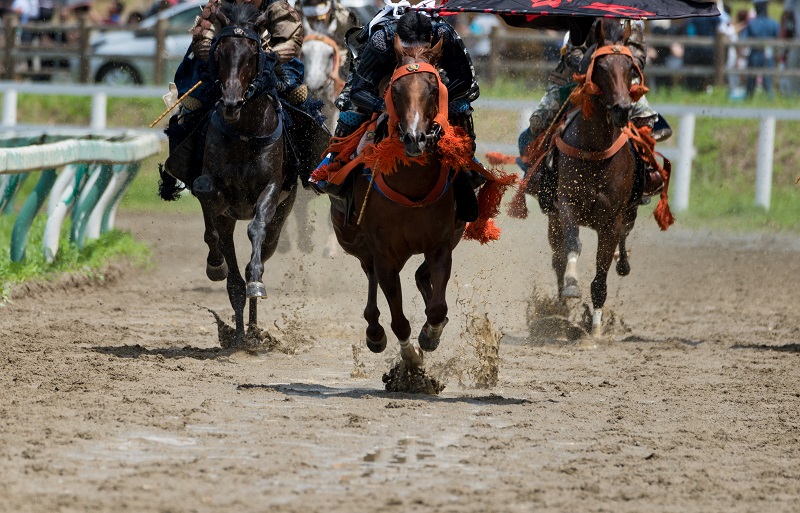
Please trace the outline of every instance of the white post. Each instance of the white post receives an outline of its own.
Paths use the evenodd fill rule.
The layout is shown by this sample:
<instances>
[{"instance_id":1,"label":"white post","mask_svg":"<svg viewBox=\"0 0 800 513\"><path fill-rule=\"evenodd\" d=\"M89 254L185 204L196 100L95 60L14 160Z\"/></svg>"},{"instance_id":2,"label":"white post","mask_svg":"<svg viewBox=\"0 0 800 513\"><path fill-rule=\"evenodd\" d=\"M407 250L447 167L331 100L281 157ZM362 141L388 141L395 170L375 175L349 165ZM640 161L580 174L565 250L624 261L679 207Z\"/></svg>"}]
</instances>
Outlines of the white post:
<instances>
[{"instance_id":1,"label":"white post","mask_svg":"<svg viewBox=\"0 0 800 513\"><path fill-rule=\"evenodd\" d=\"M97 92L92 95L91 110L91 128L95 130L102 130L106 128L107 95L105 92Z\"/></svg>"},{"instance_id":2,"label":"white post","mask_svg":"<svg viewBox=\"0 0 800 513\"><path fill-rule=\"evenodd\" d=\"M694 151L693 143L695 127L695 117L694 113L685 113L681 116L678 131L679 159L672 178L674 186L672 209L677 212L688 210L692 162Z\"/></svg>"},{"instance_id":3,"label":"white post","mask_svg":"<svg viewBox=\"0 0 800 513\"><path fill-rule=\"evenodd\" d=\"M4 91L3 97L2 118L2 127L15 127L17 123L17 102L18 94L15 89L8 89Z\"/></svg>"},{"instance_id":4,"label":"white post","mask_svg":"<svg viewBox=\"0 0 800 513\"><path fill-rule=\"evenodd\" d=\"M757 159L757 166L755 196L755 204L767 210L770 208L772 177L773 160L776 123L775 117L765 117L760 119L759 128Z\"/></svg>"}]
</instances>

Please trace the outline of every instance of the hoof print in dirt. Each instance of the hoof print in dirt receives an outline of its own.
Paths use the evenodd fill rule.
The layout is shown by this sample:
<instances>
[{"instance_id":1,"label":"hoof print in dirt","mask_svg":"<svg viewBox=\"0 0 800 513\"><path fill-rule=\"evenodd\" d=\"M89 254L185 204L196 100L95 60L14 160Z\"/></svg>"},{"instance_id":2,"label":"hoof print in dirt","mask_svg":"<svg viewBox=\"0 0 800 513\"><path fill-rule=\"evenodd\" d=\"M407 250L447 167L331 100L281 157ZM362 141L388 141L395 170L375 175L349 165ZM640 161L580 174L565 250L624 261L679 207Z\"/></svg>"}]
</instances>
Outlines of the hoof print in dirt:
<instances>
[{"instance_id":1,"label":"hoof print in dirt","mask_svg":"<svg viewBox=\"0 0 800 513\"><path fill-rule=\"evenodd\" d=\"M398 392L414 394L421 394L438 395L446 386L436 379L426 374L424 368L413 366L409 366L403 361L399 361L390 370L387 374L384 374L382 379L385 385L385 390L389 392Z\"/></svg>"}]
</instances>

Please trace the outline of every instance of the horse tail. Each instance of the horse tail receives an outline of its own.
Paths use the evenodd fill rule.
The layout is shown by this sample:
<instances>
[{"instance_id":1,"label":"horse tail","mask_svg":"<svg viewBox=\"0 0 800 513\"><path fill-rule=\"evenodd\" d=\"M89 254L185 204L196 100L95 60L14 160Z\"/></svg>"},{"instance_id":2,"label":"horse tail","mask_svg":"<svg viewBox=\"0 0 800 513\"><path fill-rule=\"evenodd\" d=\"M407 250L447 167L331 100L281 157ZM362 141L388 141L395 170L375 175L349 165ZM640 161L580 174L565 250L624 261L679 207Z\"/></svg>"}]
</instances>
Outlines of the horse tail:
<instances>
[{"instance_id":1,"label":"horse tail","mask_svg":"<svg viewBox=\"0 0 800 513\"><path fill-rule=\"evenodd\" d=\"M186 187L178 186L178 180L174 177L166 172L163 164L158 164L160 178L158 188L158 193L160 198L165 201L175 201L179 199L181 191Z\"/></svg>"}]
</instances>

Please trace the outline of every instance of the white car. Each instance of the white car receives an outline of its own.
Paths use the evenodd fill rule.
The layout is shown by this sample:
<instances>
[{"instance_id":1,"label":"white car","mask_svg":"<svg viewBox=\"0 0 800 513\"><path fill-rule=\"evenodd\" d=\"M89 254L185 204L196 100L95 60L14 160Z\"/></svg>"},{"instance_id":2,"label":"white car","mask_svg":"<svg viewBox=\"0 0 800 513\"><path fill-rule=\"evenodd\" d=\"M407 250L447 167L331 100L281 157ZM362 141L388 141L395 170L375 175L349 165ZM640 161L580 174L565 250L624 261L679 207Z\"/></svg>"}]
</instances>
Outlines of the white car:
<instances>
[{"instance_id":1,"label":"white car","mask_svg":"<svg viewBox=\"0 0 800 513\"><path fill-rule=\"evenodd\" d=\"M191 29L206 0L187 0L143 20L135 30L111 31L95 35L90 41L92 48L92 56L90 60L90 77L94 82L108 84L153 84L155 79L155 56L156 46L155 27L159 18L168 20L165 45L167 61L164 83L170 81L177 67L182 60L191 42Z\"/></svg>"}]
</instances>

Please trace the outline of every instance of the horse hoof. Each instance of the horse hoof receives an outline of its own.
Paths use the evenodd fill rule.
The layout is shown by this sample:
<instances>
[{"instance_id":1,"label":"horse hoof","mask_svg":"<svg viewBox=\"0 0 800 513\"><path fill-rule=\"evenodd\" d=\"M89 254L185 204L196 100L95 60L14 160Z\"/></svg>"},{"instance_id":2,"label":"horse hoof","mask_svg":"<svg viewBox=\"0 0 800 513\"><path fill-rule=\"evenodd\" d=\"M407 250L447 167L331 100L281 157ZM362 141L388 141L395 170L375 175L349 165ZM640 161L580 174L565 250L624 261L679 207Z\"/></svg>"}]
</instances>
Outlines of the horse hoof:
<instances>
[{"instance_id":1,"label":"horse hoof","mask_svg":"<svg viewBox=\"0 0 800 513\"><path fill-rule=\"evenodd\" d=\"M246 286L246 298L266 298L267 296L266 290L264 284L261 282L249 282Z\"/></svg>"},{"instance_id":2,"label":"horse hoof","mask_svg":"<svg viewBox=\"0 0 800 513\"><path fill-rule=\"evenodd\" d=\"M422 351L418 345L409 340L401 341L400 342L400 352L402 360L408 364L415 367L423 367L423 355Z\"/></svg>"},{"instance_id":3,"label":"horse hoof","mask_svg":"<svg viewBox=\"0 0 800 513\"><path fill-rule=\"evenodd\" d=\"M567 285L562 288L560 296L563 298L581 298L581 293L579 287L576 285Z\"/></svg>"},{"instance_id":4,"label":"horse hoof","mask_svg":"<svg viewBox=\"0 0 800 513\"><path fill-rule=\"evenodd\" d=\"M616 267L617 274L621 276L625 276L629 275L630 271L630 263L626 260L621 260L617 262Z\"/></svg>"},{"instance_id":5,"label":"horse hoof","mask_svg":"<svg viewBox=\"0 0 800 513\"><path fill-rule=\"evenodd\" d=\"M443 322L438 325L431 325L426 322L423 326L418 337L418 341L421 348L426 351L434 351L438 347L443 330L449 320L447 317Z\"/></svg>"},{"instance_id":6,"label":"horse hoof","mask_svg":"<svg viewBox=\"0 0 800 513\"><path fill-rule=\"evenodd\" d=\"M387 345L387 338L385 332L382 339L378 341L373 341L366 337L366 344L370 351L374 353L380 353L384 351Z\"/></svg>"},{"instance_id":7,"label":"horse hoof","mask_svg":"<svg viewBox=\"0 0 800 513\"><path fill-rule=\"evenodd\" d=\"M206 273L208 278L212 281L222 281L226 279L228 275L228 266L224 260L220 265L216 266L207 263Z\"/></svg>"}]
</instances>

